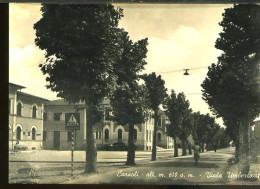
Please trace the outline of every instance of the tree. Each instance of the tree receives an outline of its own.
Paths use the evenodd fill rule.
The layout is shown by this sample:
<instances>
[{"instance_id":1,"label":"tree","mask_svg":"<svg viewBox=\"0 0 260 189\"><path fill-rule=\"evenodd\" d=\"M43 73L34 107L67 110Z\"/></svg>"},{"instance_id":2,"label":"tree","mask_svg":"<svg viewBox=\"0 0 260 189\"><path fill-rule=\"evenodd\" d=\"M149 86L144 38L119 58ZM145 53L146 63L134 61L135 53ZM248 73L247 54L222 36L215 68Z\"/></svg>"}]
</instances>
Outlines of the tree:
<instances>
[{"instance_id":1,"label":"tree","mask_svg":"<svg viewBox=\"0 0 260 189\"><path fill-rule=\"evenodd\" d=\"M239 120L235 119L227 119L229 120L223 119L224 120L224 124L226 125L225 133L233 140L235 147L235 162L238 163L239 159Z\"/></svg>"},{"instance_id":2,"label":"tree","mask_svg":"<svg viewBox=\"0 0 260 189\"><path fill-rule=\"evenodd\" d=\"M34 26L36 33L35 43L40 49L45 51L45 57L46 59L44 64L40 64L41 70L46 77L47 87L53 91L58 93L58 97L63 97L66 101L75 103L80 101L85 102L86 106L87 129L86 130L86 164L85 173L96 172L96 146L94 138L94 126L101 118L101 114L98 108L101 101L108 93L114 83L114 78L116 78L115 67L119 48L117 43L120 33L117 27L120 19L123 15L123 10L119 8L116 10L113 5L109 4L89 5L91 4L81 5L59 5L45 4L41 7L42 17Z\"/></svg>"},{"instance_id":3,"label":"tree","mask_svg":"<svg viewBox=\"0 0 260 189\"><path fill-rule=\"evenodd\" d=\"M145 81L145 89L146 93L144 95L145 101L148 107L153 111L154 115L154 128L153 137L152 154L151 159L152 161L156 161L156 145L157 127L158 121L159 115L158 117L159 106L164 103L167 96L166 90L167 92L167 90L164 85L165 85L165 81L161 79L161 77L159 74L158 78L154 72L148 75L146 74L140 77Z\"/></svg>"},{"instance_id":4,"label":"tree","mask_svg":"<svg viewBox=\"0 0 260 189\"><path fill-rule=\"evenodd\" d=\"M187 138L191 133L191 126L192 128L191 121L192 121L191 118L192 109L189 108L190 104L188 100L186 100L184 93L179 93L177 97L178 107L179 110L181 115L181 121L180 128L179 137L182 143L182 156L185 156L186 154Z\"/></svg>"},{"instance_id":5,"label":"tree","mask_svg":"<svg viewBox=\"0 0 260 189\"><path fill-rule=\"evenodd\" d=\"M181 131L179 137L181 139L182 143L182 156L185 156L187 154L186 149L186 148L189 144L188 140L188 136L192 133L192 116L191 118L192 109L188 109L185 111L187 111L184 115L181 125Z\"/></svg>"},{"instance_id":6,"label":"tree","mask_svg":"<svg viewBox=\"0 0 260 189\"><path fill-rule=\"evenodd\" d=\"M113 95L111 99L111 104L113 108L114 117L113 120L117 122L119 124L125 127L128 126L128 147L127 160L126 164L129 165L135 165L135 155L134 134L134 125L143 123L145 118L144 109L142 105L141 101L138 100L141 94L136 91L135 92L126 86L124 87L117 88Z\"/></svg>"},{"instance_id":7,"label":"tree","mask_svg":"<svg viewBox=\"0 0 260 189\"><path fill-rule=\"evenodd\" d=\"M184 93L180 93L176 95L174 90L172 90L170 95L167 99L165 107L166 109L166 114L169 118L170 119L170 123L167 128L167 134L172 137L173 137L174 141L174 157L178 157L178 148L176 140L176 137L179 137L182 143L182 156L186 155L187 136L191 133L191 114L192 110L189 107L189 101L185 99L185 97Z\"/></svg>"},{"instance_id":8,"label":"tree","mask_svg":"<svg viewBox=\"0 0 260 189\"><path fill-rule=\"evenodd\" d=\"M212 64L208 72L207 77L202 84L204 100L208 103L212 111L219 117L223 117L228 120L236 119L239 120L239 159L238 170L243 174L248 174L250 166L249 163L249 140L250 121L258 115L259 100L256 88L257 84L256 79L258 75L259 69L260 39L259 41L260 23L257 21L260 17L260 6L253 4L243 4L239 5L234 5L234 7L226 9L223 18L219 25L223 27L223 32L220 33L215 45L216 48L222 50L223 54L218 59L218 64Z\"/></svg>"},{"instance_id":9,"label":"tree","mask_svg":"<svg viewBox=\"0 0 260 189\"><path fill-rule=\"evenodd\" d=\"M139 78L138 73L144 69L145 61L147 50L147 39L141 40L135 43L132 42L126 34L124 34L123 41L124 45L122 45L120 60L117 65L117 74L116 87L112 94L110 99L112 108L114 113L113 120L119 124L125 127L128 125L128 144L127 165L135 165L135 157L134 134L134 125L137 124L143 123L145 118L143 102L142 101L142 89L137 82Z\"/></svg>"},{"instance_id":10,"label":"tree","mask_svg":"<svg viewBox=\"0 0 260 189\"><path fill-rule=\"evenodd\" d=\"M217 130L217 126L215 123L215 119L208 114L202 114L199 112L194 112L192 115L192 129L193 139L194 137L195 141L198 141L201 147L202 152L204 152L204 146L205 142L208 148L211 144L210 143L214 142L215 133Z\"/></svg>"},{"instance_id":11,"label":"tree","mask_svg":"<svg viewBox=\"0 0 260 189\"><path fill-rule=\"evenodd\" d=\"M179 109L177 101L177 96L174 90L172 88L170 96L167 98L165 107L166 109L166 114L168 117L170 121L170 123L167 127L167 135L168 135L174 139L174 157L178 157L178 149L176 137L179 135L180 131L181 118Z\"/></svg>"}]
</instances>

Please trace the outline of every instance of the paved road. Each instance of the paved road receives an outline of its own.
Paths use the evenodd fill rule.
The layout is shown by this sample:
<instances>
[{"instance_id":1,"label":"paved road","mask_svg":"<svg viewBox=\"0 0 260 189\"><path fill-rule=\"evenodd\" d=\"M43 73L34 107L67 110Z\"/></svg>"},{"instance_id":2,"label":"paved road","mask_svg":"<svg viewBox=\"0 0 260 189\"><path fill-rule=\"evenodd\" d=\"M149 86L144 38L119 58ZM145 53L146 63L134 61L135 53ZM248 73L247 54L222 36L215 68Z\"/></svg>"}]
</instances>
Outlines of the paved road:
<instances>
[{"instance_id":1,"label":"paved road","mask_svg":"<svg viewBox=\"0 0 260 189\"><path fill-rule=\"evenodd\" d=\"M150 159L151 152L136 152L137 157L136 166L126 166L123 161L126 159L126 152L98 152L98 160L99 162L97 167L98 173L85 175L84 172L85 163L80 163L84 158L83 152L78 152L78 159L75 165L74 173L75 177L71 178L71 169L69 161L70 159L70 152L48 152L41 151L39 159L36 158L36 152L29 152L18 154L11 154L9 159L18 159L26 160L28 161L18 162L11 161L9 164L9 183L40 183L44 184L48 183L75 184L132 184L166 184L168 185L177 184L255 184L260 185L260 181L249 183L240 183L234 178L229 178L228 172L235 174L237 174L237 165L228 165L226 161L234 155L234 148L220 149L216 152L206 152L201 154L201 157L197 166L194 165L194 160L192 155L186 156L181 156L176 158L172 157L172 151L166 151L158 152L158 157L156 162L151 162ZM259 163L251 165L250 172L258 174L260 177L260 165ZM35 174L33 177L25 170L28 168L35 170ZM113 163L106 163L115 157L117 157L117 161ZM34 160L52 160L53 161L41 162L31 162ZM60 161L54 162L53 159L56 159ZM44 156L44 154L49 154L49 156Z\"/></svg>"},{"instance_id":2,"label":"paved road","mask_svg":"<svg viewBox=\"0 0 260 189\"><path fill-rule=\"evenodd\" d=\"M9 154L9 180L11 183L16 182L21 182L28 183L30 179L30 171L33 170L36 174L38 178L36 183L55 183L64 181L64 178L60 177L69 176L71 173L71 151L60 151L36 150L34 151L24 151L20 153ZM99 173L110 171L115 169L114 167L122 166L126 163L127 151L98 151L97 155L98 169ZM74 171L75 175L84 173L85 163L85 151L74 151ZM144 161L149 162L151 157L151 151L136 151L136 161L138 164ZM157 159L159 159L171 156L173 154L173 150L165 150L157 152ZM51 180L54 175L56 180ZM180 154L182 149L179 149ZM60 181L58 179L59 177Z\"/></svg>"},{"instance_id":3,"label":"paved road","mask_svg":"<svg viewBox=\"0 0 260 189\"><path fill-rule=\"evenodd\" d=\"M101 174L97 174L82 176L76 180L69 181L64 183L91 184L105 184L109 183L122 184L128 183L126 184L224 184L228 182L227 173L229 166L227 163L227 160L232 157L234 152L234 148L229 148L220 150L216 152L210 152L202 153L199 162L197 166L195 166L193 156L174 158L170 157L159 160L155 162L151 162L144 164L140 164L133 167L123 168L115 170L105 173Z\"/></svg>"},{"instance_id":4,"label":"paved road","mask_svg":"<svg viewBox=\"0 0 260 189\"><path fill-rule=\"evenodd\" d=\"M22 162L20 161L29 162L58 162L56 163L61 162L59 163L66 162L70 162L71 160L71 151L62 151L42 150L37 150L33 151L24 151L20 153L9 154L9 161L12 162ZM98 151L97 154L97 162L103 163L108 162L124 162L126 161L127 153L126 151ZM136 159L137 161L145 159L150 159L151 157L151 151L136 151ZM74 151L74 161L80 163L84 163L85 161L85 152L83 151ZM161 158L167 156L169 156L173 154L173 150L159 150L161 151L157 151L157 158ZM181 154L181 149L179 149L179 154Z\"/></svg>"}]
</instances>

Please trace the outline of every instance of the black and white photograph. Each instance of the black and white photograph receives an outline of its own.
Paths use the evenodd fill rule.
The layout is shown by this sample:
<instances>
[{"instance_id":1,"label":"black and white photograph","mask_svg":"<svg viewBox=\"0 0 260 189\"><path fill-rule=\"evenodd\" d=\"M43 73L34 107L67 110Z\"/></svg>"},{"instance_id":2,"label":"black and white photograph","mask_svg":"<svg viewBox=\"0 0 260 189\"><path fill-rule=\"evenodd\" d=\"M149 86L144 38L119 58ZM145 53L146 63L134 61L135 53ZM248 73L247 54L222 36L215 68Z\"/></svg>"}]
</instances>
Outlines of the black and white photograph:
<instances>
[{"instance_id":1,"label":"black and white photograph","mask_svg":"<svg viewBox=\"0 0 260 189\"><path fill-rule=\"evenodd\" d=\"M157 185L260 185L260 4L252 3L199 4L187 3L164 4L166 3L151 4L141 1L130 3L112 3L87 4L83 3L52 4L30 3L9 3L9 101L8 180L9 184L112 184Z\"/></svg>"}]
</instances>

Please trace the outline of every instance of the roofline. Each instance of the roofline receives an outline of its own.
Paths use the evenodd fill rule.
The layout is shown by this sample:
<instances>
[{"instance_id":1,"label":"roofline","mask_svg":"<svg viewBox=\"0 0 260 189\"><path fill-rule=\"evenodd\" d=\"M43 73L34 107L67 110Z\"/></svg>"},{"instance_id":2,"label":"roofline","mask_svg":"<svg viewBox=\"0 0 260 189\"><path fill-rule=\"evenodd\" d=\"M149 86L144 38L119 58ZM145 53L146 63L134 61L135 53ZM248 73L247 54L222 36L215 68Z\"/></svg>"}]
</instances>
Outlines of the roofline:
<instances>
[{"instance_id":1,"label":"roofline","mask_svg":"<svg viewBox=\"0 0 260 189\"><path fill-rule=\"evenodd\" d=\"M13 85L20 88L26 88L26 87L16 84L9 82L9 84Z\"/></svg>"},{"instance_id":2,"label":"roofline","mask_svg":"<svg viewBox=\"0 0 260 189\"><path fill-rule=\"evenodd\" d=\"M45 106L86 106L83 104L45 104ZM50 102L51 102L51 101L50 100Z\"/></svg>"},{"instance_id":3,"label":"roofline","mask_svg":"<svg viewBox=\"0 0 260 189\"><path fill-rule=\"evenodd\" d=\"M50 100L37 96L26 93L18 91L16 92L19 93L23 95L25 95L31 97L37 98L41 100L47 101L51 101Z\"/></svg>"}]
</instances>

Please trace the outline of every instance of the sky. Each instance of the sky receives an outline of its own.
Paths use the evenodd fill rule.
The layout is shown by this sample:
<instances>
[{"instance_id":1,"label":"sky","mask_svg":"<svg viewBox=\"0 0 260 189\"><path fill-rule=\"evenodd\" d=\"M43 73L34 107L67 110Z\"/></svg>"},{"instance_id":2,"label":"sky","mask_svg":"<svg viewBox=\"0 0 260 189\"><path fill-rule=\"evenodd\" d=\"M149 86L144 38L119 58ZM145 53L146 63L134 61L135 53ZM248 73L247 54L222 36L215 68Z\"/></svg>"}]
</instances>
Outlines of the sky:
<instances>
[{"instance_id":1,"label":"sky","mask_svg":"<svg viewBox=\"0 0 260 189\"><path fill-rule=\"evenodd\" d=\"M202 98L201 91L201 85L207 74L207 67L213 63L217 62L217 58L222 52L214 47L215 43L222 29L218 24L222 19L222 14L225 8L233 7L231 4L169 4L165 5L140 4L131 5L127 4L115 4L115 8L119 6L124 9L124 16L119 23L119 27L124 29L128 32L130 37L134 42L144 38L148 38L148 51L146 60L147 64L143 73L149 73L154 72L158 75L160 74L165 81L165 86L168 90L168 94L173 88L176 93L184 92L187 98L190 102L190 107L195 111L199 111L204 114L210 113L209 107ZM45 77L40 70L39 65L44 62L44 51L42 51L34 44L35 34L33 26L41 17L40 4L31 4L11 3L9 10L9 81L26 87L23 91L38 96L52 100L57 99L56 94L45 87L46 84ZM183 75L184 71L177 71L190 68L201 68L189 71L189 76ZM217 123L223 125L222 119L216 119ZM164 72L175 71L170 73Z\"/></svg>"}]
</instances>

